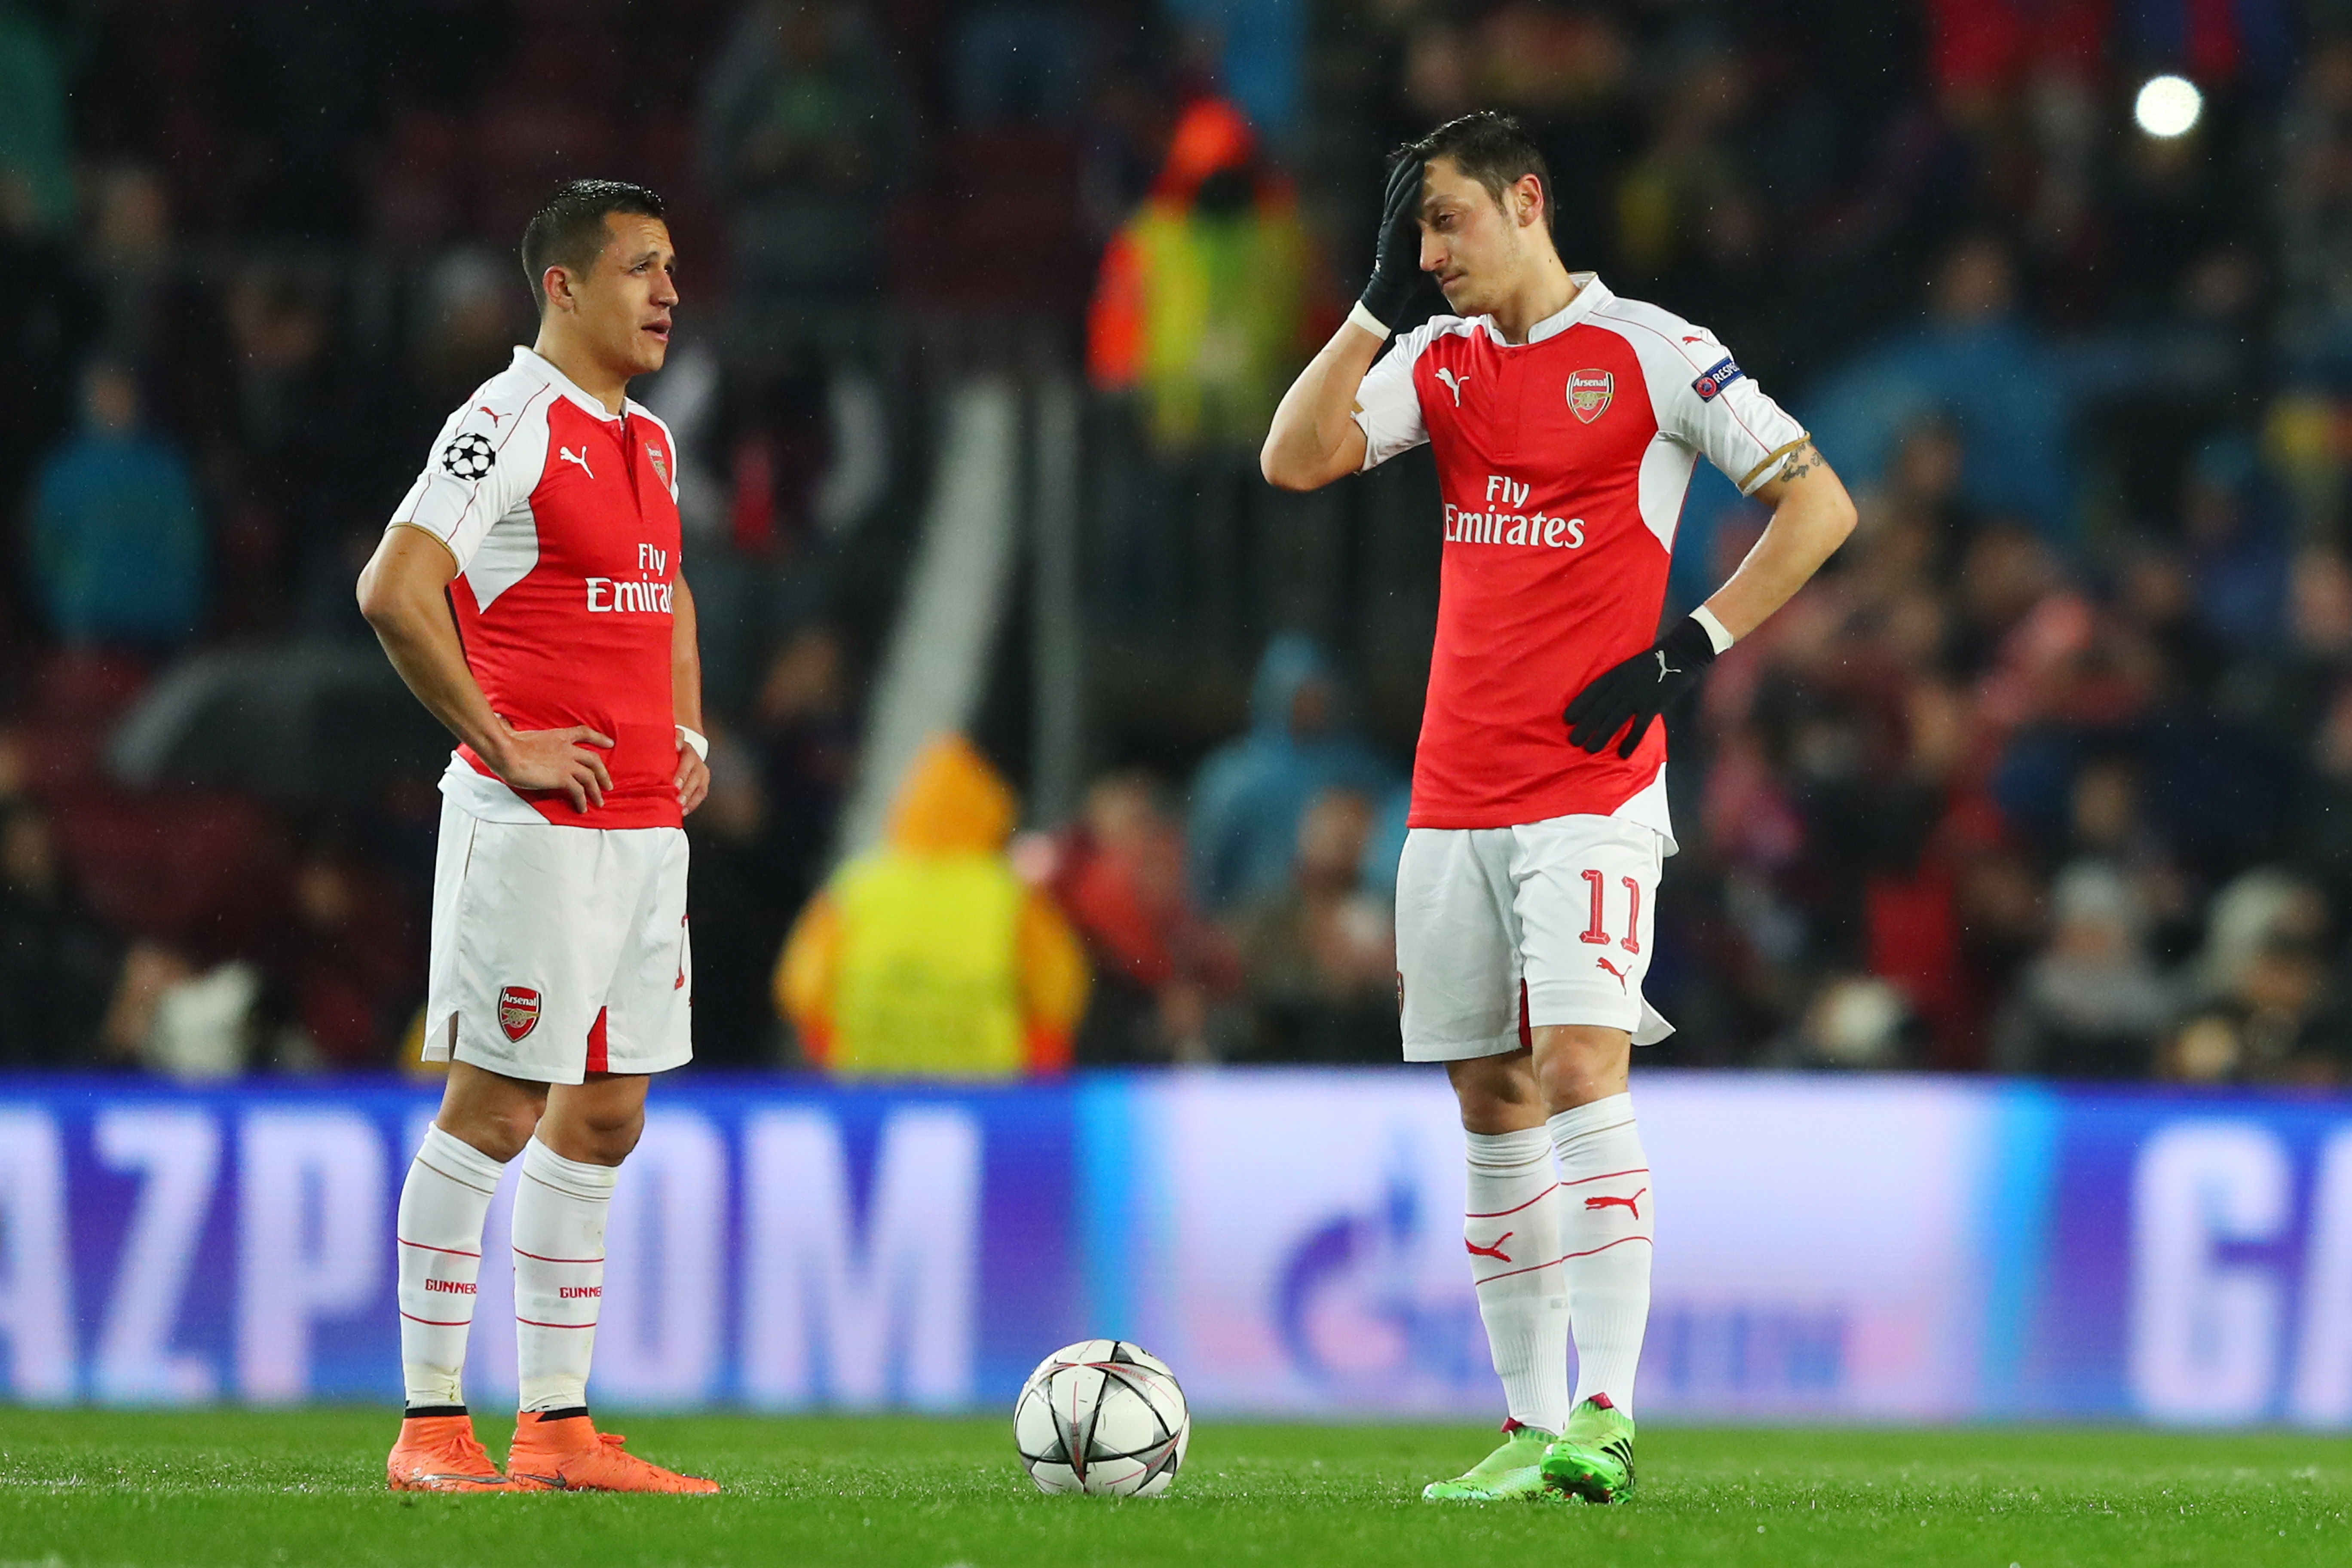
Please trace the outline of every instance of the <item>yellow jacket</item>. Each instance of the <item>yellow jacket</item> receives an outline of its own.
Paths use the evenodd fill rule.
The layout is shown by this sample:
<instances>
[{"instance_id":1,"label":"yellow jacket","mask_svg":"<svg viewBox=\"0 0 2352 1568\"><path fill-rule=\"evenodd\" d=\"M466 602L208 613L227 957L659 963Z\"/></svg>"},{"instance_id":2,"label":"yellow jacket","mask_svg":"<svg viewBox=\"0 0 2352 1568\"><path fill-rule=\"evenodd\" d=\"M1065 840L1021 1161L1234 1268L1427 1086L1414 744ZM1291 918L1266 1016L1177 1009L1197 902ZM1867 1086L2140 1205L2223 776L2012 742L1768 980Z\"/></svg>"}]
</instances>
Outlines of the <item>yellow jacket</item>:
<instances>
[{"instance_id":1,"label":"yellow jacket","mask_svg":"<svg viewBox=\"0 0 2352 1568\"><path fill-rule=\"evenodd\" d=\"M1019 881L1002 854L1016 814L1011 791L970 743L952 736L931 742L911 765L893 805L884 846L845 865L803 911L785 944L773 979L777 1003L798 1031L807 1060L845 1076L1001 1078L1067 1066L1072 1034L1083 1011L1090 980L1082 950L1068 923L1047 899Z\"/></svg>"},{"instance_id":2,"label":"yellow jacket","mask_svg":"<svg viewBox=\"0 0 2352 1568\"><path fill-rule=\"evenodd\" d=\"M1163 450L1188 451L1209 446L1256 447L1281 396L1321 335L1314 250L1287 184L1255 167L1255 137L1234 105L1202 99L1184 111L1151 195L1108 247L1088 312L1089 374L1099 388L1138 393L1151 438ZM1204 180L1232 171L1249 174L1254 189L1247 205L1228 212L1204 211L1199 199Z\"/></svg>"}]
</instances>

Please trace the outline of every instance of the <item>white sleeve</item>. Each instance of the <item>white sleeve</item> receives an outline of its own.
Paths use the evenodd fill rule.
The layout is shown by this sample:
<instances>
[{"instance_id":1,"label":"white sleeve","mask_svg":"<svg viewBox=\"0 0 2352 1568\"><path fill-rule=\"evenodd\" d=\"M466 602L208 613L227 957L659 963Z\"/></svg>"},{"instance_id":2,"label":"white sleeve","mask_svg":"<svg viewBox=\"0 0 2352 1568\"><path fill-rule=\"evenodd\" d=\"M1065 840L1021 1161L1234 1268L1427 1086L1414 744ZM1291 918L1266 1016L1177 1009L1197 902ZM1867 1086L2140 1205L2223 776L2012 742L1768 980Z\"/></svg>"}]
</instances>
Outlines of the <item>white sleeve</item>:
<instances>
[{"instance_id":1,"label":"white sleeve","mask_svg":"<svg viewBox=\"0 0 2352 1568\"><path fill-rule=\"evenodd\" d=\"M1691 374L1667 394L1670 434L1704 455L1744 493L1750 494L1775 477L1807 437L1805 429L1743 373L1727 349L1703 328L1689 327L1679 347Z\"/></svg>"},{"instance_id":2,"label":"white sleeve","mask_svg":"<svg viewBox=\"0 0 2352 1568\"><path fill-rule=\"evenodd\" d=\"M1366 454L1360 471L1366 471L1412 447L1426 443L1429 437L1412 374L1415 363L1435 335L1433 327L1451 322L1451 317L1416 328L1398 340L1364 376L1357 395L1352 416L1366 437Z\"/></svg>"},{"instance_id":3,"label":"white sleeve","mask_svg":"<svg viewBox=\"0 0 2352 1568\"><path fill-rule=\"evenodd\" d=\"M546 461L546 427L542 397L532 397L518 407L485 388L446 420L432 447L432 457L394 512L391 524L415 527L433 535L448 548L461 573L467 567L491 527L530 496Z\"/></svg>"}]
</instances>

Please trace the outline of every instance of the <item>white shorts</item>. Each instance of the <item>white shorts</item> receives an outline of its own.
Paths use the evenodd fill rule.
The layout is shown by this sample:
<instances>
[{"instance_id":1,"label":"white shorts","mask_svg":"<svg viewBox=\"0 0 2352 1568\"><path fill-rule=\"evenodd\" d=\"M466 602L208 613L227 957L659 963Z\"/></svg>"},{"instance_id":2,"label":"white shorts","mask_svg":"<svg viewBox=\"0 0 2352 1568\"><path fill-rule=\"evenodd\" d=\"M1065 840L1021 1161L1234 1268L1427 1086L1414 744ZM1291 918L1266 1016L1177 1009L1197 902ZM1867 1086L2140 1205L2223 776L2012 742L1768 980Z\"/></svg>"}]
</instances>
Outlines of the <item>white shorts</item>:
<instances>
[{"instance_id":1,"label":"white shorts","mask_svg":"<svg viewBox=\"0 0 2352 1568\"><path fill-rule=\"evenodd\" d=\"M687 918L688 848L679 828L593 829L483 820L445 798L436 860L424 1058L459 1060L507 1076L536 1082L578 1084L591 1072L650 1073L681 1066L691 1058L691 956Z\"/></svg>"},{"instance_id":2,"label":"white shorts","mask_svg":"<svg viewBox=\"0 0 2352 1568\"><path fill-rule=\"evenodd\" d=\"M1654 900L1665 840L1654 829L1612 817L1578 814L1507 828L1410 830L1400 859L1396 931L1403 1055L1409 1061L1449 1061L1507 1053L1527 1045L1533 1027L1596 1025L1624 1030L1643 1046L1665 1037L1673 1027L1643 1000L1642 986L1652 955Z\"/></svg>"}]
</instances>

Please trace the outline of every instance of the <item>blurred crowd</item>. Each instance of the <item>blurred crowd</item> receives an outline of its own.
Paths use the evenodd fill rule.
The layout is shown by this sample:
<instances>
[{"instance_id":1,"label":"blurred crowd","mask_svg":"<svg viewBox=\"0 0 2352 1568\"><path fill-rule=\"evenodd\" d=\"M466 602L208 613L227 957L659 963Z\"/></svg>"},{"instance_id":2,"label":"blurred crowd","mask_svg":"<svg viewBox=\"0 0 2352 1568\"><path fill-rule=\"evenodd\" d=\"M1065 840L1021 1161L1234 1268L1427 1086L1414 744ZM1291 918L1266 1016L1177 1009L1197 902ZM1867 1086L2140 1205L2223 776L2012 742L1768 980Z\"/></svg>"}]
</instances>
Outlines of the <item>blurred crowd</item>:
<instances>
[{"instance_id":1,"label":"blurred crowd","mask_svg":"<svg viewBox=\"0 0 2352 1568\"><path fill-rule=\"evenodd\" d=\"M240 649L307 668L367 645L350 584L443 416L532 330L513 240L553 179L586 170L647 181L670 198L688 304L671 366L640 394L677 427L712 712L713 795L694 821L698 1050L710 1065L1014 1074L1091 1063L1393 1060L1392 887L1417 700L1364 658L1375 626L1410 616L1345 537L1298 570L1353 601L1305 636L1227 533L1315 524L1254 476L1266 415L1368 265L1382 150L1472 106L1514 110L1549 152L1567 258L1711 327L1812 432L1861 504L1857 535L1812 590L1722 661L1675 729L1671 783L1684 852L1667 867L1652 999L1681 1029L1652 1060L2337 1084L2352 1061L2352 8L2326 0L394 0L365 11L280 0L0 0L0 1067L141 1068L187 1074L386 1068L414 1056L435 809L431 750L321 741L155 780L125 768L123 748ZM1256 607L1188 627L1255 679L1127 688L1091 730L1092 781L1066 822L1024 816L1021 720L999 703L909 773L882 844L844 861L836 832L927 464L926 346L1005 321L1087 379L1089 636L1187 616L1186 573L1224 572ZM1696 488L1675 552L1675 612L1712 590L1764 521L1717 482ZM2134 92L2158 69L2199 84L2202 119L2168 139L2133 125ZM335 727L247 698L246 734Z\"/></svg>"}]
</instances>

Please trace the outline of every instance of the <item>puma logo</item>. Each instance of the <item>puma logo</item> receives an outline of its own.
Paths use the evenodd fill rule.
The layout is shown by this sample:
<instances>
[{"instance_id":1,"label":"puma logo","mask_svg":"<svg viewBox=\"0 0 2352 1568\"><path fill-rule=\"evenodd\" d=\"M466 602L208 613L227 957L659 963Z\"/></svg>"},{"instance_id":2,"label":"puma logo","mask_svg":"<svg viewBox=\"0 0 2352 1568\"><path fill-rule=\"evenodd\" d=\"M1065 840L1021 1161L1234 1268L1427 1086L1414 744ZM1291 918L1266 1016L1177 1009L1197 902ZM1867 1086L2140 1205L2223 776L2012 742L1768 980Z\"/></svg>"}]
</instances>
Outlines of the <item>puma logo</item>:
<instances>
[{"instance_id":1,"label":"puma logo","mask_svg":"<svg viewBox=\"0 0 2352 1568\"><path fill-rule=\"evenodd\" d=\"M1470 1242L1465 1238L1465 1248L1469 1254L1507 1262L1514 1260L1501 1249L1502 1244L1512 1237L1515 1232L1507 1232L1496 1237L1492 1245L1483 1247Z\"/></svg>"},{"instance_id":2,"label":"puma logo","mask_svg":"<svg viewBox=\"0 0 2352 1568\"><path fill-rule=\"evenodd\" d=\"M584 447L581 452L576 454L567 447L559 447L559 457L563 460L577 464L593 480L593 476L584 454Z\"/></svg>"},{"instance_id":3,"label":"puma logo","mask_svg":"<svg viewBox=\"0 0 2352 1568\"><path fill-rule=\"evenodd\" d=\"M1470 377L1466 374L1457 375L1449 369L1440 368L1435 373L1436 378L1447 386L1453 395L1454 405L1459 409L1463 384Z\"/></svg>"},{"instance_id":4,"label":"puma logo","mask_svg":"<svg viewBox=\"0 0 2352 1568\"><path fill-rule=\"evenodd\" d=\"M493 422L494 428L498 426L502 420L503 416L491 409L487 405L478 405L478 410L488 416Z\"/></svg>"},{"instance_id":5,"label":"puma logo","mask_svg":"<svg viewBox=\"0 0 2352 1568\"><path fill-rule=\"evenodd\" d=\"M1584 1200L1586 1210L1595 1212L1612 1206L1622 1206L1628 1209L1633 1218L1639 1220L1638 1200L1648 1192L1645 1186L1629 1198L1601 1195L1588 1197Z\"/></svg>"},{"instance_id":6,"label":"puma logo","mask_svg":"<svg viewBox=\"0 0 2352 1568\"><path fill-rule=\"evenodd\" d=\"M1684 334L1680 340L1686 343L1705 342L1706 339L1701 334Z\"/></svg>"},{"instance_id":7,"label":"puma logo","mask_svg":"<svg viewBox=\"0 0 2352 1568\"><path fill-rule=\"evenodd\" d=\"M1659 665L1658 679L1662 682L1670 675L1682 673L1678 667L1673 667L1668 664L1666 652L1662 648L1654 648L1653 652Z\"/></svg>"},{"instance_id":8,"label":"puma logo","mask_svg":"<svg viewBox=\"0 0 2352 1568\"><path fill-rule=\"evenodd\" d=\"M1596 957L1596 963L1620 981L1621 991L1626 989L1629 984L1629 975L1624 972L1620 970L1605 957Z\"/></svg>"}]
</instances>

